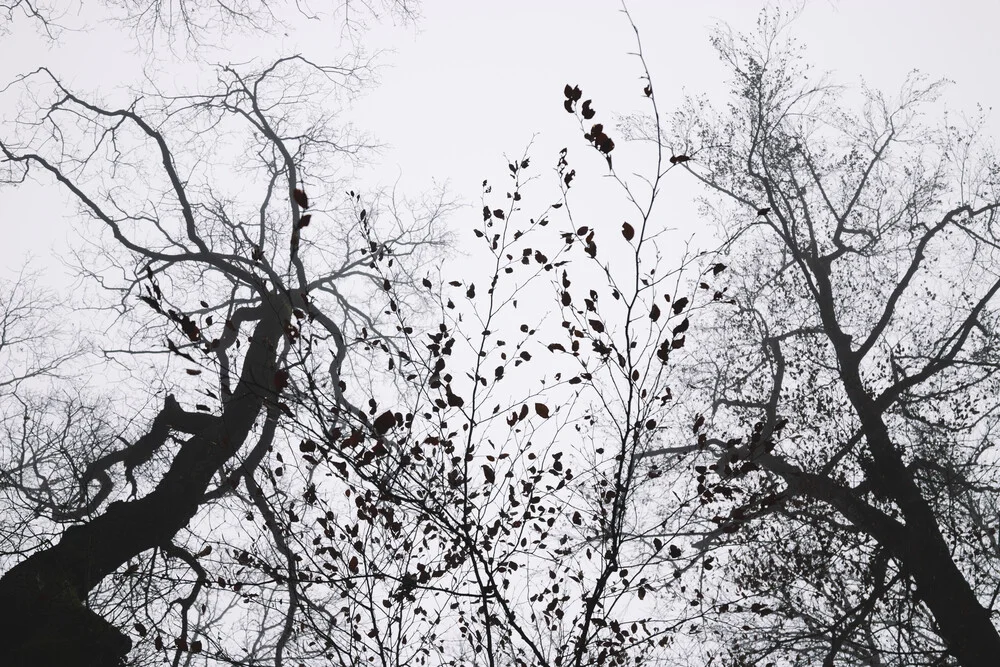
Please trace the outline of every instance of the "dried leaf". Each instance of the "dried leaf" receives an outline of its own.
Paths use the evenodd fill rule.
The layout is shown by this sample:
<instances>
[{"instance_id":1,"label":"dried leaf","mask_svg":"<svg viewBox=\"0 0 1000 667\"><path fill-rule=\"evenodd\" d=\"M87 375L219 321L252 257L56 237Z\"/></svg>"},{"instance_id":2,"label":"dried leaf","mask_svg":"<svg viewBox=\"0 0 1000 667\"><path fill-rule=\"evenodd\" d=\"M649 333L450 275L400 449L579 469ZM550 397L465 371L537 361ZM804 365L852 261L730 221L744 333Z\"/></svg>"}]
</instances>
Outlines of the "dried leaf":
<instances>
[{"instance_id":1,"label":"dried leaf","mask_svg":"<svg viewBox=\"0 0 1000 667\"><path fill-rule=\"evenodd\" d=\"M374 429L379 435L383 435L393 428L396 424L396 419L394 413L388 410L378 416L375 420L373 424Z\"/></svg>"},{"instance_id":2,"label":"dried leaf","mask_svg":"<svg viewBox=\"0 0 1000 667\"><path fill-rule=\"evenodd\" d=\"M306 209L309 207L308 196L300 189L296 188L293 192L293 196L295 201L301 208Z\"/></svg>"}]
</instances>

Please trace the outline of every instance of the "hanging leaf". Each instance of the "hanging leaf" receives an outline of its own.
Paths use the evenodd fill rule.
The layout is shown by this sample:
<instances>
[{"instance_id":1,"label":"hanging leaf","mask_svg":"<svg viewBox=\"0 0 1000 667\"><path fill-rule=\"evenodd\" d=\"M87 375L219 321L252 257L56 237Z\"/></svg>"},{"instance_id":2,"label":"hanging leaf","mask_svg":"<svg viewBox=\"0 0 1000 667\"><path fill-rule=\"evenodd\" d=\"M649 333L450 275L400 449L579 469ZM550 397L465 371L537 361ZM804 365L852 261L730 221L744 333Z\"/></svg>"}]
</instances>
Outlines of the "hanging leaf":
<instances>
[{"instance_id":1,"label":"hanging leaf","mask_svg":"<svg viewBox=\"0 0 1000 667\"><path fill-rule=\"evenodd\" d=\"M591 108L592 100L588 100L584 101L581 108L581 114L585 120L589 120L593 118L596 112Z\"/></svg>"},{"instance_id":2,"label":"hanging leaf","mask_svg":"<svg viewBox=\"0 0 1000 667\"><path fill-rule=\"evenodd\" d=\"M535 411L540 417L544 418L548 418L550 414L548 406L542 403L535 403L534 406Z\"/></svg>"},{"instance_id":3,"label":"hanging leaf","mask_svg":"<svg viewBox=\"0 0 1000 667\"><path fill-rule=\"evenodd\" d=\"M483 471L484 477L487 483L491 484L495 482L495 475L494 471L492 467L485 464L481 466Z\"/></svg>"},{"instance_id":4,"label":"hanging leaf","mask_svg":"<svg viewBox=\"0 0 1000 667\"><path fill-rule=\"evenodd\" d=\"M388 410L378 416L373 423L374 430L380 435L384 435L386 433L396 425L396 419L394 413Z\"/></svg>"},{"instance_id":5,"label":"hanging leaf","mask_svg":"<svg viewBox=\"0 0 1000 667\"><path fill-rule=\"evenodd\" d=\"M631 241L634 237L635 232L633 226L628 223L629 222L624 222L622 226L622 235L627 241Z\"/></svg>"},{"instance_id":6,"label":"hanging leaf","mask_svg":"<svg viewBox=\"0 0 1000 667\"><path fill-rule=\"evenodd\" d=\"M150 297L149 297L140 294L139 298L148 305L156 311L162 313L161 307L157 301Z\"/></svg>"},{"instance_id":7,"label":"hanging leaf","mask_svg":"<svg viewBox=\"0 0 1000 667\"><path fill-rule=\"evenodd\" d=\"M660 309L658 305L654 303L651 309L649 316L652 321L655 322L659 319L661 313Z\"/></svg>"},{"instance_id":8,"label":"hanging leaf","mask_svg":"<svg viewBox=\"0 0 1000 667\"><path fill-rule=\"evenodd\" d=\"M697 433L705 423L705 418L703 414L698 414L693 424L693 432Z\"/></svg>"},{"instance_id":9,"label":"hanging leaf","mask_svg":"<svg viewBox=\"0 0 1000 667\"><path fill-rule=\"evenodd\" d=\"M446 394L447 404L452 407L462 407L464 404L464 399L457 395L452 392L450 385L446 385L445 388Z\"/></svg>"},{"instance_id":10,"label":"hanging leaf","mask_svg":"<svg viewBox=\"0 0 1000 667\"><path fill-rule=\"evenodd\" d=\"M300 189L296 188L293 192L293 196L295 201L301 208L306 209L309 207L308 196Z\"/></svg>"}]
</instances>

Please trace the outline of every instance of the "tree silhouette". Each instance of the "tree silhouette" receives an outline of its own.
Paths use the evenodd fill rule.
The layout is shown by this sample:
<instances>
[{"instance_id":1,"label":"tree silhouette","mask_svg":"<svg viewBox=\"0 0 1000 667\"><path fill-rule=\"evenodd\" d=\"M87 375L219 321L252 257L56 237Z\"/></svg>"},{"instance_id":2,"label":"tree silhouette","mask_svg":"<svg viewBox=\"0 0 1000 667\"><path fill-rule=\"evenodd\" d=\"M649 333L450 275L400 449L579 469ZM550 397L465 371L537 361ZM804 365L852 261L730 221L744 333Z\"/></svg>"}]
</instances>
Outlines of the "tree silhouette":
<instances>
[{"instance_id":1,"label":"tree silhouette","mask_svg":"<svg viewBox=\"0 0 1000 667\"><path fill-rule=\"evenodd\" d=\"M637 613L634 606L669 605L681 582L678 537L691 520L659 491L688 472L642 458L674 425L698 440L705 418L678 408L671 392L673 357L683 353L693 312L720 299L709 287L725 267L691 252L664 269L664 231L653 218L663 179L679 165L658 148L649 155L648 177L623 178L612 160L617 145L597 103L567 85L565 101L596 161L565 149L555 156L558 188L528 217L535 178L530 155L509 162L504 192L484 182L477 271L456 276L427 264L445 250L438 220L453 207L440 194L415 202L357 191L336 177L336 160L352 160L366 149L319 103L330 90L352 92L368 81L361 63L327 68L296 55L260 68L221 66L214 90L180 96L148 95L120 108L89 101L43 68L21 78L7 92L30 91L35 106L0 138L0 150L12 185L34 178L61 186L76 199L95 244L78 269L113 298L100 310L111 317L103 354L130 397L146 396L146 404L76 407L85 416L59 419L22 411L38 427L19 438L23 451L40 453L53 438L75 441L57 460L10 490L32 510L20 534L45 534L10 551L0 585L0 640L9 664L113 665L128 664L405 664L638 664L670 649L676 629L702 612ZM602 180L617 191L627 220L608 227L576 211L573 188ZM649 73L635 95L656 109ZM704 274L688 289L687 268Z\"/></svg>"},{"instance_id":2,"label":"tree silhouette","mask_svg":"<svg viewBox=\"0 0 1000 667\"><path fill-rule=\"evenodd\" d=\"M336 16L343 31L356 35L373 19L388 17L405 22L415 22L419 17L419 4L413 0L333 0L323 3L309 4L284 0L111 0L101 3L109 18L130 29L141 44L151 40L172 48L182 44L196 49L214 44L219 34L264 34L288 27L283 17L291 11L308 20L321 20ZM26 20L50 39L57 40L64 29L78 29L71 17L85 7L82 2L48 2L44 0L5 0L0 6L0 33L7 32L17 22Z\"/></svg>"},{"instance_id":3,"label":"tree silhouette","mask_svg":"<svg viewBox=\"0 0 1000 667\"><path fill-rule=\"evenodd\" d=\"M214 84L177 96L155 90L114 106L78 92L45 67L3 88L21 104L17 122L0 128L4 181L11 188L33 180L70 194L81 233L74 260L83 286L70 303L101 336L91 345L62 346L61 312L25 279L0 292L0 499L0 647L4 665L514 665L773 664L987 665L1000 645L995 623L997 346L997 161L972 124L925 125L920 114L942 87L913 76L895 100L867 89L856 112L824 77L812 77L792 42L783 42L784 18L764 13L756 39L716 32L715 45L735 77L724 111L697 100L666 116L637 33L635 98L649 113L615 120L612 101L588 96L589 85L567 84L559 101L578 138L553 156L531 147L483 184L480 204L461 210L441 191L418 198L360 187L342 174L370 153L366 139L337 123L342 103L371 83L370 63L356 54L331 67L300 56L216 68ZM702 208L724 234L721 252L693 250L663 224L665 183L691 176L709 189ZM191 1L194 31L219 7L256 16L270 4ZM162 3L123 3L155 23Z\"/></svg>"},{"instance_id":4,"label":"tree silhouette","mask_svg":"<svg viewBox=\"0 0 1000 667\"><path fill-rule=\"evenodd\" d=\"M71 468L54 480L35 469L35 488L24 484L13 489L36 506L35 521L66 526L57 542L21 546L14 553L25 554L0 579L6 664L115 664L132 642L84 603L107 596L117 616L132 608L135 629L159 650L165 641L150 619L175 618L181 627L169 643L179 655L207 648L190 630L188 616L206 583L201 559L212 552L212 536L193 525L213 512L258 510L280 553L288 551L272 503L281 504L254 479L273 444L280 418L294 414L281 395L292 395L300 374L321 367L336 389L357 330L384 339L377 309L381 282L389 277L407 281L401 267L374 275L363 258L376 251L419 263L420 253L438 243L435 219L447 205L414 210L411 222L373 226L324 205L330 191L319 187L335 159L350 159L365 147L344 133L334 136L330 119L302 104L324 86L355 87L363 80L360 68L322 67L295 56L256 71L221 70L219 92L177 99L141 100L126 108L103 107L73 93L44 68L21 79L19 84L49 91L34 120L25 117L21 135L0 139L0 151L13 183L35 176L66 188L80 204L84 216L103 227L99 258L119 271L82 267L121 300L116 309L129 343L105 354L121 360L151 352L161 361L149 370L177 388L160 393L160 406L145 429L128 438L123 420L87 431L65 422L66 436L93 438L72 452ZM233 132L257 160L240 165L245 178L260 187L255 201L233 195L216 170L229 168L197 157L202 144L219 156L232 146ZM294 602L286 609L286 628L267 645L279 663L295 615ZM198 576L193 589L173 602L166 599L172 589L184 588L179 567ZM39 457L46 443L28 431L21 442ZM356 412L345 392L335 389L335 408ZM307 227L312 216L341 221L338 228ZM141 586L110 587L115 574L141 582ZM272 581L294 599L297 581ZM25 404L25 424L43 421ZM302 182L317 182L308 202ZM49 133L59 137L58 147L39 139ZM209 137L202 127L224 129ZM323 352L310 347L322 340Z\"/></svg>"},{"instance_id":5,"label":"tree silhouette","mask_svg":"<svg viewBox=\"0 0 1000 667\"><path fill-rule=\"evenodd\" d=\"M713 42L733 76L729 108L720 112L696 100L677 113L671 139L636 121L630 131L692 156L683 166L714 195L704 206L724 231L734 277L729 290L733 308L710 323L702 362L691 367L712 406L705 460L715 477L740 490L699 545L732 551L727 567L731 580L720 584L714 609L719 643L728 645L737 665L786 659L796 664L993 664L1000 646L996 623L995 521L991 514L997 500L995 457L997 342L997 161L973 123L965 127L948 119L940 128L921 123L922 108L937 98L942 85L911 75L895 98L865 89L859 112L843 102L842 89L808 71L794 42L784 39L785 17L764 13L757 36L742 38L720 29ZM732 634L742 622L749 632Z\"/></svg>"}]
</instances>

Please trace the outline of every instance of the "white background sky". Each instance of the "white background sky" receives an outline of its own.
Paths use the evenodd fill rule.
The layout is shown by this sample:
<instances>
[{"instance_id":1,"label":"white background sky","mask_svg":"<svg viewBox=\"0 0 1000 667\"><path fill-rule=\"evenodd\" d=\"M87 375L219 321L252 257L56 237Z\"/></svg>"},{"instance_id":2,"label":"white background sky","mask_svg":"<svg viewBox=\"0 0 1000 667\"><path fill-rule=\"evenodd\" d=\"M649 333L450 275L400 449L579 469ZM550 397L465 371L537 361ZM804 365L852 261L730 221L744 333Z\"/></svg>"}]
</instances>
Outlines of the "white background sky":
<instances>
[{"instance_id":1,"label":"white background sky","mask_svg":"<svg viewBox=\"0 0 1000 667\"><path fill-rule=\"evenodd\" d=\"M643 109L639 63L631 56L635 40L616 0L425 0L422 21L417 27L378 28L369 38L370 49L393 48L383 59L382 85L359 101L350 117L388 146L372 172L383 183L401 179L404 190L416 194L433 182L448 183L453 192L474 206L465 215L478 216L479 186L484 178L497 178L507 170L503 155L518 156L535 134L534 160L546 167L554 163L556 151L565 145L582 156L586 148L573 119L561 109L563 84L579 84L603 117ZM956 81L944 98L948 109L973 112L977 102L1000 111L1000 91L995 67L1000 58L995 26L1000 25L1000 3L971 0L810 0L793 30L818 70L834 70L839 81L893 91L912 68ZM707 41L710 27L725 20L737 31L751 29L761 5L749 0L682 1L670 0L634 0L628 4L641 30L661 109L671 110L687 91L723 99L725 72ZM89 22L90 30L64 33L57 43L48 42L22 22L0 40L0 81L45 63L79 91L98 91L107 100L125 100L128 85L139 85L150 65L134 53L134 41L122 30L85 12L68 14L63 21L71 26ZM28 251L49 267L52 247L65 247L71 222L59 207L61 199L49 184L42 188L0 191L0 261L16 267ZM327 62L344 44L332 24L301 22L269 39L236 40L227 35L206 58L220 63L299 51ZM155 74L159 86L191 86L194 67L170 65L167 74ZM693 208L679 203L672 226L698 225ZM669 196L685 199L696 189L679 181ZM12 99L0 100L0 114L9 119ZM995 136L1000 125L994 113L989 126ZM327 0L312 0L317 9Z\"/></svg>"}]
</instances>

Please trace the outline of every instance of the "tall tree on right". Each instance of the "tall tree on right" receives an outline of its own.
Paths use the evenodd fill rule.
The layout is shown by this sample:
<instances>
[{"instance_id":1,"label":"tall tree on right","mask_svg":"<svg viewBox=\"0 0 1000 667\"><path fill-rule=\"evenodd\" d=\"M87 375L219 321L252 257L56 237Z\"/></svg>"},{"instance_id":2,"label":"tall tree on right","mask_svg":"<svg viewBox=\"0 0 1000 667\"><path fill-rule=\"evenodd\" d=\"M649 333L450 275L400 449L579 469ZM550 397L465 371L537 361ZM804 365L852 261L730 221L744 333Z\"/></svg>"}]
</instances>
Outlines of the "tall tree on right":
<instances>
[{"instance_id":1,"label":"tall tree on right","mask_svg":"<svg viewBox=\"0 0 1000 667\"><path fill-rule=\"evenodd\" d=\"M699 448L719 483L739 490L723 512L712 502L714 516L698 546L728 549L729 579L713 596L715 627L753 629L724 641L733 664L914 665L996 665L1000 651L996 620L1000 587L998 428L1000 245L1000 165L978 133L983 121L928 125L921 112L938 97L942 85L913 74L894 97L869 90L847 91L810 72L793 40L784 39L785 18L764 14L752 38L718 30L713 43L734 77L731 98L722 111L695 100L677 113L672 137L645 130L639 121L627 128L691 158L682 165L712 192L704 204L726 233L730 269L729 312L717 311L716 332L695 371L710 381L710 436Z\"/></svg>"}]
</instances>

